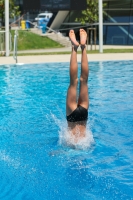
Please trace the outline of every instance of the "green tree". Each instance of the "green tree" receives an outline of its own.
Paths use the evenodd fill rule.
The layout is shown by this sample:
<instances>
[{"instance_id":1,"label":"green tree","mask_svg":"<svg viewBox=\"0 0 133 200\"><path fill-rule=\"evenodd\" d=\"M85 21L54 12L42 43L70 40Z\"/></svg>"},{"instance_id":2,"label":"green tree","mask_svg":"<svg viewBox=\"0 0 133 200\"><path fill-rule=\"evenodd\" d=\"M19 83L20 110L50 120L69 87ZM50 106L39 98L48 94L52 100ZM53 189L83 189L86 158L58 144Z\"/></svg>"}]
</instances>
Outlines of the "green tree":
<instances>
[{"instance_id":1,"label":"green tree","mask_svg":"<svg viewBox=\"0 0 133 200\"><path fill-rule=\"evenodd\" d=\"M98 0L87 0L87 9L82 11L81 14L82 15L78 18L76 18L76 21L82 23L80 24L90 23L88 24L93 24L93 23L98 21Z\"/></svg>"},{"instance_id":2,"label":"green tree","mask_svg":"<svg viewBox=\"0 0 133 200\"><path fill-rule=\"evenodd\" d=\"M82 11L81 12L81 16L75 19L77 20L74 21L79 22L83 25L87 23L89 24L92 29L94 23L98 22L99 18L99 5L98 0L86 0L87 2L87 9ZM91 51L92 49L92 39L93 41L92 30L90 33L90 37ZM107 6L106 5L104 2L103 7Z\"/></svg>"},{"instance_id":3,"label":"green tree","mask_svg":"<svg viewBox=\"0 0 133 200\"><path fill-rule=\"evenodd\" d=\"M20 15L19 6L15 6L15 0L9 0L9 14L10 18L13 18L15 16L19 16ZM2 23L2 27L4 25L5 15L5 0L0 0L0 18Z\"/></svg>"}]
</instances>

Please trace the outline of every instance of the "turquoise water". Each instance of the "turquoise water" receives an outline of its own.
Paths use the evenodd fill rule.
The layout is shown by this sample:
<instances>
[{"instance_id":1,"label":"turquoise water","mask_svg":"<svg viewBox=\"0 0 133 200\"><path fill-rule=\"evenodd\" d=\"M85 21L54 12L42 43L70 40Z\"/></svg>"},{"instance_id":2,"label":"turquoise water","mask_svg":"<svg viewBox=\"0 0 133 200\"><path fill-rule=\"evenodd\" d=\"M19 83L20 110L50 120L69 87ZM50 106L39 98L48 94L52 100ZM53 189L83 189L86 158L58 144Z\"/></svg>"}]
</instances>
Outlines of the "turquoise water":
<instances>
[{"instance_id":1,"label":"turquoise water","mask_svg":"<svg viewBox=\"0 0 133 200\"><path fill-rule=\"evenodd\" d=\"M43 64L0 66L0 103L1 107L0 120L0 199L5 200L62 200L67 200L71 199L80 200L132 200L133 198L133 61L119 61L113 62L90 62L90 74L88 83L89 87L90 106L89 111L89 117L87 125L87 137L80 145L73 148L66 143L67 133L65 115L65 105L66 93L69 82L69 63L57 63Z\"/></svg>"}]
</instances>

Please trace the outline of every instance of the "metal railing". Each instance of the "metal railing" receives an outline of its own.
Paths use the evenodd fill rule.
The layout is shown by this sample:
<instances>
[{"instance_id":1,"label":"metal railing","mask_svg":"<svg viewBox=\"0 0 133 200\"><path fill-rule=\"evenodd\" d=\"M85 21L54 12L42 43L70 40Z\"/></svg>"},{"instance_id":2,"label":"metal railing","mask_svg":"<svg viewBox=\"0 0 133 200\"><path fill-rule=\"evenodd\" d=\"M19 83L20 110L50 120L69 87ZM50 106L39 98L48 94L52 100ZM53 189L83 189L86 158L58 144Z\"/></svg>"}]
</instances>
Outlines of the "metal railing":
<instances>
[{"instance_id":1,"label":"metal railing","mask_svg":"<svg viewBox=\"0 0 133 200\"><path fill-rule=\"evenodd\" d=\"M18 62L17 57L17 42L18 32L19 31L15 30L14 41L14 46L13 57L16 61L16 64Z\"/></svg>"},{"instance_id":2,"label":"metal railing","mask_svg":"<svg viewBox=\"0 0 133 200\"><path fill-rule=\"evenodd\" d=\"M59 32L47 26L45 27L49 30L47 31L51 31L57 34Z\"/></svg>"},{"instance_id":3,"label":"metal railing","mask_svg":"<svg viewBox=\"0 0 133 200\"><path fill-rule=\"evenodd\" d=\"M0 53L3 55L5 55L6 48L5 45L5 30L2 31L1 29L0 34ZM9 34L9 49L11 52L12 48L12 37L10 32Z\"/></svg>"},{"instance_id":4,"label":"metal railing","mask_svg":"<svg viewBox=\"0 0 133 200\"><path fill-rule=\"evenodd\" d=\"M3 56L5 53L5 31L0 31L0 51Z\"/></svg>"}]
</instances>

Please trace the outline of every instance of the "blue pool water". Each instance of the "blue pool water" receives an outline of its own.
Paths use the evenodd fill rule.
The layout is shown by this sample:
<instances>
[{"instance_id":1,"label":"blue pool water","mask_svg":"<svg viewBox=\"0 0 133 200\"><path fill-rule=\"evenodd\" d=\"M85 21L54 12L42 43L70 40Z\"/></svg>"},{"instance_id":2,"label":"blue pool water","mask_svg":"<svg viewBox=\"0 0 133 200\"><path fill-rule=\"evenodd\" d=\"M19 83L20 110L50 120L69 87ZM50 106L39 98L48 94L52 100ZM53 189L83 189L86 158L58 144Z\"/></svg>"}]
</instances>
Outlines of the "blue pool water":
<instances>
[{"instance_id":1,"label":"blue pool water","mask_svg":"<svg viewBox=\"0 0 133 200\"><path fill-rule=\"evenodd\" d=\"M87 137L85 141L77 147L73 148L64 142L67 136L66 122L65 117L65 103L66 93L69 81L69 63L59 63L41 64L5 66L0 66L0 103L1 107L0 116L0 200L67 200L71 199L78 200L133 200L133 61L117 61L115 62L90 62L90 74L88 83L90 100L89 117L87 125Z\"/></svg>"}]
</instances>

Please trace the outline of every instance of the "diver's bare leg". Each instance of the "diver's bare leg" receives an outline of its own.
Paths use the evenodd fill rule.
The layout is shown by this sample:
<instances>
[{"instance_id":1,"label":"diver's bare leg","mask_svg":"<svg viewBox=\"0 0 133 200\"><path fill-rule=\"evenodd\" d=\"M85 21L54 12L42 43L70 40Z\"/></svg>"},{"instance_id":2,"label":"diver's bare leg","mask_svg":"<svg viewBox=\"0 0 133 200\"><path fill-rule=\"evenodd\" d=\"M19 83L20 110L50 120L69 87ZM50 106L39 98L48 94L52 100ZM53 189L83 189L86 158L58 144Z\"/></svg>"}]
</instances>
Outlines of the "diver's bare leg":
<instances>
[{"instance_id":1,"label":"diver's bare leg","mask_svg":"<svg viewBox=\"0 0 133 200\"><path fill-rule=\"evenodd\" d=\"M82 54L81 57L81 68L80 85L80 91L79 95L78 104L82 106L87 109L88 109L89 105L88 87L87 83L88 83L89 68L87 55L86 48L86 43L87 35L84 29L80 29L80 42Z\"/></svg>"},{"instance_id":2,"label":"diver's bare leg","mask_svg":"<svg viewBox=\"0 0 133 200\"><path fill-rule=\"evenodd\" d=\"M70 39L72 43L72 49L70 61L70 84L67 92L66 107L66 112L67 116L69 115L76 109L77 105L77 86L78 80L77 76L78 72L77 53L77 49L79 45L79 44L76 40L75 35L73 30L70 30L69 35Z\"/></svg>"}]
</instances>

